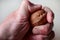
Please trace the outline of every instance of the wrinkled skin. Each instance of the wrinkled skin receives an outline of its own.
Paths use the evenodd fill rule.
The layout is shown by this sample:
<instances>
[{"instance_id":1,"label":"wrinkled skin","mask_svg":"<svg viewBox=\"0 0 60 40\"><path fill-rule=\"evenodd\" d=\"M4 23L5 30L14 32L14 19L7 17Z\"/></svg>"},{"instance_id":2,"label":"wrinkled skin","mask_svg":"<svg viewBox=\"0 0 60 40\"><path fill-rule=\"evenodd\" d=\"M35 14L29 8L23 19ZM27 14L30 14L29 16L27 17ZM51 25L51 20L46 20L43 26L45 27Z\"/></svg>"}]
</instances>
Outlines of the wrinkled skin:
<instances>
[{"instance_id":1,"label":"wrinkled skin","mask_svg":"<svg viewBox=\"0 0 60 40\"><path fill-rule=\"evenodd\" d=\"M51 34L54 35L54 33L51 32L52 31L52 28L49 27L53 27L51 25L53 23L53 18L54 18L53 12L48 8L47 7L43 7L42 5L37 5L30 2L28 0L23 0L20 6L17 10L11 13L10 15L7 16L7 18L2 22L2 24L0 25L0 38L1 40L50 40L47 38L47 39L44 39L45 37L47 37L46 35L49 33L51 33L51 34L49 34L51 38ZM47 21L49 22L47 23L46 25L42 25L40 27L36 27L37 29L35 29L35 27L32 30L29 22L29 16L34 12L37 10L41 9L41 8L44 9L47 12ZM36 34L35 31L37 31L38 28L38 32ZM45 30L45 32L43 32ZM45 35L43 35L45 33ZM48 30L48 29L50 29ZM31 32L31 31L33 31ZM40 32L42 32L40 33ZM48 24L48 25L47 24ZM41 30L41 31L40 30ZM40 31L40 32L39 32ZM49 31L49 32L48 31ZM48 37L49 37L49 36Z\"/></svg>"}]
</instances>

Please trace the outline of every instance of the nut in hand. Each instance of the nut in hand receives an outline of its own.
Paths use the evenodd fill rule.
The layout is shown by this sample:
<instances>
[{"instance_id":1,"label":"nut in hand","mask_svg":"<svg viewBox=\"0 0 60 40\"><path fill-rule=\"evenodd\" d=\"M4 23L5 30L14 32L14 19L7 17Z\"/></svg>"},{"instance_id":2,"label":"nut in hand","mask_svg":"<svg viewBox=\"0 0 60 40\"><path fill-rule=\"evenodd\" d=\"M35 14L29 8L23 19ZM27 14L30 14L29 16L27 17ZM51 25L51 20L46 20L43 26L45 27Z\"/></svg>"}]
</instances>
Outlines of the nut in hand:
<instances>
[{"instance_id":1,"label":"nut in hand","mask_svg":"<svg viewBox=\"0 0 60 40\"><path fill-rule=\"evenodd\" d=\"M46 17L47 13L42 9L40 10L39 10L33 13L31 16L30 20L31 24L33 27L36 26L42 25L47 23L47 21Z\"/></svg>"}]
</instances>

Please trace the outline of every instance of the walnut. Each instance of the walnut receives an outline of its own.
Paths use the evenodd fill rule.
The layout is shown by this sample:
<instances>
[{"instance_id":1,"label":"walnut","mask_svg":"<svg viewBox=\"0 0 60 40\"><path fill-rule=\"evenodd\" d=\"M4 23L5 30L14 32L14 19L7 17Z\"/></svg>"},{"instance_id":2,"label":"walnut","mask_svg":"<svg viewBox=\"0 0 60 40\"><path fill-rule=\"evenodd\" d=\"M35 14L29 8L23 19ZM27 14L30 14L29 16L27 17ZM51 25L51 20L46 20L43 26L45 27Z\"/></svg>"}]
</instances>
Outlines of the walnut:
<instances>
[{"instance_id":1,"label":"walnut","mask_svg":"<svg viewBox=\"0 0 60 40\"><path fill-rule=\"evenodd\" d=\"M31 15L30 20L31 24L33 27L36 26L42 25L47 23L47 16L46 18L47 13L42 9L40 10L39 10L35 12Z\"/></svg>"}]
</instances>

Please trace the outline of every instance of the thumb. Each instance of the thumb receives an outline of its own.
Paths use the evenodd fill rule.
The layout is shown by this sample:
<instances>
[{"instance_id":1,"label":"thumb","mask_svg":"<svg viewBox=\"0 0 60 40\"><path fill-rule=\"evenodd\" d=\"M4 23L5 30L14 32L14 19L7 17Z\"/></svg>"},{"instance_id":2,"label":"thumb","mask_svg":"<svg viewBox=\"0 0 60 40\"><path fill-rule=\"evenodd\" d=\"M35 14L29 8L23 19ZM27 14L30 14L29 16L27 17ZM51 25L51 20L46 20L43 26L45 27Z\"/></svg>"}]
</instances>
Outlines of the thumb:
<instances>
[{"instance_id":1,"label":"thumb","mask_svg":"<svg viewBox=\"0 0 60 40\"><path fill-rule=\"evenodd\" d=\"M28 0L22 0L22 2L17 11L19 16L19 13L21 15L25 15L25 17L28 12Z\"/></svg>"},{"instance_id":2,"label":"thumb","mask_svg":"<svg viewBox=\"0 0 60 40\"><path fill-rule=\"evenodd\" d=\"M18 7L19 10L18 11L23 14L25 15L30 13L29 12L31 13L36 11L42 8L42 5L36 4L31 3L29 0L23 0L19 8ZM22 11L23 11L23 12L22 13Z\"/></svg>"},{"instance_id":3,"label":"thumb","mask_svg":"<svg viewBox=\"0 0 60 40\"><path fill-rule=\"evenodd\" d=\"M32 13L42 8L42 5L38 4L34 4L29 1L28 2L28 8L31 13Z\"/></svg>"}]
</instances>

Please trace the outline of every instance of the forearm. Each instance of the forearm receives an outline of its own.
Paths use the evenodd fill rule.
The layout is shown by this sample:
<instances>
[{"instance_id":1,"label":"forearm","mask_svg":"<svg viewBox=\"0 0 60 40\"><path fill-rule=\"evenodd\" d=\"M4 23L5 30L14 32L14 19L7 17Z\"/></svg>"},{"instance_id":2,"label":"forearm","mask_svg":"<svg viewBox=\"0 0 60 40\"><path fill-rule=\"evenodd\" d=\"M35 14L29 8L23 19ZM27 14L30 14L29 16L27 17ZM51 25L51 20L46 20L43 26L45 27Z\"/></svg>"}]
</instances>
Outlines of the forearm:
<instances>
[{"instance_id":1,"label":"forearm","mask_svg":"<svg viewBox=\"0 0 60 40\"><path fill-rule=\"evenodd\" d=\"M11 24L12 23L2 23L0 26L0 39L2 40L3 39L7 39L7 38L10 34L9 35L9 31Z\"/></svg>"},{"instance_id":2,"label":"forearm","mask_svg":"<svg viewBox=\"0 0 60 40\"><path fill-rule=\"evenodd\" d=\"M20 33L20 30L22 32L21 35L23 35L23 31L26 33L28 29L28 27L24 27L24 26L28 25L29 22L28 22L28 20L26 19L26 17L23 16L18 16L16 15L15 17L14 15L11 16L10 14L6 19L6 20L0 25L0 38L1 40L4 39L5 40L5 39L11 39L12 40L14 38L14 36ZM24 30L26 30L25 32ZM18 33L19 30L19 33ZM13 16L13 17L12 17ZM23 18L22 17L23 17ZM27 29L26 29L27 28Z\"/></svg>"},{"instance_id":3,"label":"forearm","mask_svg":"<svg viewBox=\"0 0 60 40\"><path fill-rule=\"evenodd\" d=\"M13 24L15 18L11 16L13 16L13 12L12 14L8 15L4 21L0 24L0 39L2 40L3 39L7 39L10 35L10 31L11 27Z\"/></svg>"}]
</instances>

